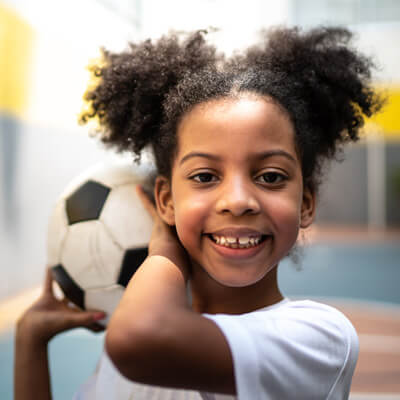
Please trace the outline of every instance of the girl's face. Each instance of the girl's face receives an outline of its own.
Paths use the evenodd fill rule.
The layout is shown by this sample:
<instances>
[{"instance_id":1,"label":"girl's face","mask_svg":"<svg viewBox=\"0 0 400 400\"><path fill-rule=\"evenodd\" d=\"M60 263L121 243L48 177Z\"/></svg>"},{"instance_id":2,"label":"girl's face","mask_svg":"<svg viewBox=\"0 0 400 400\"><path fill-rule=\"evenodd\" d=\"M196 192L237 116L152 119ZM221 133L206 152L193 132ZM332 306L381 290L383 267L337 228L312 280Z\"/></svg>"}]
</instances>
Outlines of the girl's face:
<instances>
[{"instance_id":1,"label":"girl's face","mask_svg":"<svg viewBox=\"0 0 400 400\"><path fill-rule=\"evenodd\" d=\"M212 279L225 286L242 287L254 284L264 278L290 250L296 241L300 227L307 227L312 221L314 209L314 199L312 195L303 191L301 165L295 148L294 129L286 113L269 99L250 94L235 98L226 98L212 101L195 106L184 118L178 127L178 152L173 164L169 202L170 213L163 218L170 224L175 224L179 238L191 257L193 263L201 266Z\"/></svg>"}]
</instances>

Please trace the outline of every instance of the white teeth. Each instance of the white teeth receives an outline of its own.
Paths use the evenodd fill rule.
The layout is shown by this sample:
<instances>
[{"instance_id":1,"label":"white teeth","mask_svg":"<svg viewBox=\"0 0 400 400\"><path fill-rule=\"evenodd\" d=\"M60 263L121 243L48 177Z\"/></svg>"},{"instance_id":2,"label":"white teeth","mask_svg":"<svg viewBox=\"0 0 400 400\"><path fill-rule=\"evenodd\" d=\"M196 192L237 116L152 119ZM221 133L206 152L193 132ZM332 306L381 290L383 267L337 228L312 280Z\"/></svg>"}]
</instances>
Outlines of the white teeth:
<instances>
[{"instance_id":1,"label":"white teeth","mask_svg":"<svg viewBox=\"0 0 400 400\"><path fill-rule=\"evenodd\" d=\"M244 236L236 238L237 237L226 237L222 236L212 235L213 240L218 244L226 247L235 248L247 248L252 247L258 245L261 241L261 236L257 237L248 237Z\"/></svg>"},{"instance_id":2,"label":"white teeth","mask_svg":"<svg viewBox=\"0 0 400 400\"><path fill-rule=\"evenodd\" d=\"M238 241L240 245L244 245L249 243L250 239L249 237L239 237Z\"/></svg>"}]
</instances>

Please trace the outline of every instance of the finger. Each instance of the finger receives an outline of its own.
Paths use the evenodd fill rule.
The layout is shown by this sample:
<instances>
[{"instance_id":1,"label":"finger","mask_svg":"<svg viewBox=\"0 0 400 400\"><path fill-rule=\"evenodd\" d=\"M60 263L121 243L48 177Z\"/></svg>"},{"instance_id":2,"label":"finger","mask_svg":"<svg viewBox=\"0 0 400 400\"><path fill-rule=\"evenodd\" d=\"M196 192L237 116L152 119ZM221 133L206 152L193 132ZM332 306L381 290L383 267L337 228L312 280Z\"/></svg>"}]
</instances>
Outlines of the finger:
<instances>
[{"instance_id":1,"label":"finger","mask_svg":"<svg viewBox=\"0 0 400 400\"><path fill-rule=\"evenodd\" d=\"M48 294L53 295L52 286L53 278L51 270L49 267L46 267L46 270L44 283L43 290L43 294Z\"/></svg>"},{"instance_id":2,"label":"finger","mask_svg":"<svg viewBox=\"0 0 400 400\"><path fill-rule=\"evenodd\" d=\"M80 327L85 327L89 328L94 324L98 324L98 321L106 317L106 313L97 311L95 312L78 312L70 313L66 319L66 323L69 328Z\"/></svg>"},{"instance_id":3,"label":"finger","mask_svg":"<svg viewBox=\"0 0 400 400\"><path fill-rule=\"evenodd\" d=\"M144 191L142 187L143 186L137 185L136 188L136 192L143 205L152 218L155 219L158 215L157 211L152 201L149 197Z\"/></svg>"}]
</instances>

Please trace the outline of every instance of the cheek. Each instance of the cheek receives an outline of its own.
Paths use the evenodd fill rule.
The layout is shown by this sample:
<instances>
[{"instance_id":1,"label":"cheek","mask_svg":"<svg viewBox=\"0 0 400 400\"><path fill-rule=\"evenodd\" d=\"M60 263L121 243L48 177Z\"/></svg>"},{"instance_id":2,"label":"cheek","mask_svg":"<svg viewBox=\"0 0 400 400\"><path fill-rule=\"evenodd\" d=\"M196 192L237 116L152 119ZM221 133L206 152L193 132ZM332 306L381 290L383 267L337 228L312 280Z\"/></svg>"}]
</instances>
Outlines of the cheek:
<instances>
[{"instance_id":1,"label":"cheek","mask_svg":"<svg viewBox=\"0 0 400 400\"><path fill-rule=\"evenodd\" d=\"M202 197L197 199L192 197L191 198L175 204L175 219L176 229L179 237L184 246L191 245L201 237L199 235L204 228L204 222L208 214L208 209L205 201Z\"/></svg>"},{"instance_id":2,"label":"cheek","mask_svg":"<svg viewBox=\"0 0 400 400\"><path fill-rule=\"evenodd\" d=\"M298 196L289 197L281 198L277 201L271 202L270 208L271 214L271 218L277 230L282 234L286 235L288 240L296 240L300 225L301 207L301 203Z\"/></svg>"}]
</instances>

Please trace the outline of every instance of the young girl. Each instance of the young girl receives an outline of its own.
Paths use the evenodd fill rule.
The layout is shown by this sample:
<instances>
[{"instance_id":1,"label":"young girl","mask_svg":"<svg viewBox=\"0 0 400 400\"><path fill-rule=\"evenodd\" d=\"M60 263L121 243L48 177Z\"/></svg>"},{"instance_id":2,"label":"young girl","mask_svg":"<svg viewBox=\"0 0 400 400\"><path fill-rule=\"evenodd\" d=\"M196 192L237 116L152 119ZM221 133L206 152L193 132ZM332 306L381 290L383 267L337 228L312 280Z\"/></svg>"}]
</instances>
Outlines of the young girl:
<instances>
[{"instance_id":1,"label":"young girl","mask_svg":"<svg viewBox=\"0 0 400 400\"><path fill-rule=\"evenodd\" d=\"M267 33L258 45L230 58L217 54L213 46L206 43L203 32L190 33L184 41L172 34L155 42L145 41L120 54L105 52L103 64L94 70L99 83L86 94L91 109L81 117L84 122L94 118L100 122L103 142L122 151L133 151L137 156L147 146L153 151L159 173L154 192L156 206L141 192L142 199L154 219L154 230L149 246L149 256L133 277L109 325L106 336L106 352L114 365L105 355L96 376L80 392L80 398L115 398L119 386L128 383L116 370L129 380L143 384L131 384L146 398L175 399L193 396L205 399L237 398L243 400L268 399L344 399L348 397L358 352L357 336L350 322L339 312L331 307L308 300L292 301L282 295L278 287L277 270L280 261L293 251L300 229L308 228L314 219L318 189L325 162L335 156L343 143L356 140L365 115L369 116L380 109L383 100L372 90L370 79L371 61L350 47L351 34L343 28L319 28L307 32L281 28Z\"/></svg>"}]
</instances>

